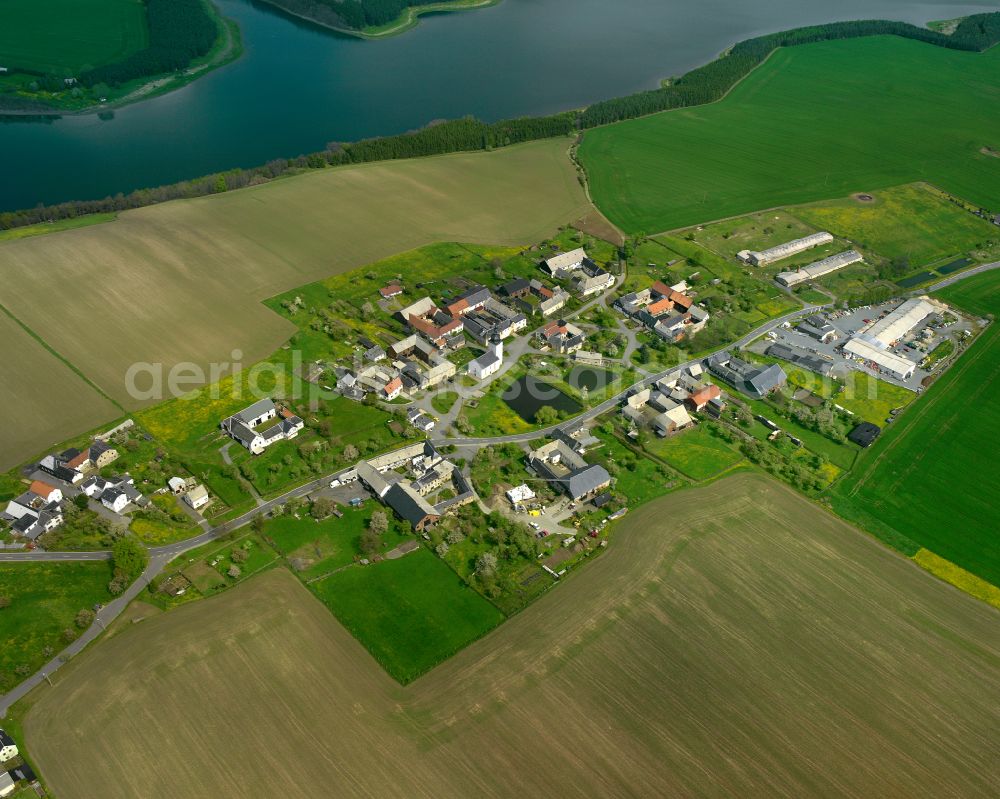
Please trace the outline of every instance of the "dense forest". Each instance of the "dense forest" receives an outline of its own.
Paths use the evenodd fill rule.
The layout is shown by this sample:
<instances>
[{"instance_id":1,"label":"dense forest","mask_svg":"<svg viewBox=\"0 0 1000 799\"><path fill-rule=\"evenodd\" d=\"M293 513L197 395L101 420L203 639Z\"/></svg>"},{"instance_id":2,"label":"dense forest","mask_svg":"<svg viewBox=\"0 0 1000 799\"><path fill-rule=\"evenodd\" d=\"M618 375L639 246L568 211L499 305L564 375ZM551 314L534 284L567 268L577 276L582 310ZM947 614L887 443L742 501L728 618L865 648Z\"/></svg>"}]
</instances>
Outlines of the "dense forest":
<instances>
[{"instance_id":1,"label":"dense forest","mask_svg":"<svg viewBox=\"0 0 1000 799\"><path fill-rule=\"evenodd\" d=\"M204 0L146 0L148 23L149 43L147 48L137 52L121 61L94 68L78 76L79 83L89 87L102 83L114 86L136 79L179 70L188 66L192 60L208 53L218 36L217 25Z\"/></svg>"},{"instance_id":2,"label":"dense forest","mask_svg":"<svg viewBox=\"0 0 1000 799\"><path fill-rule=\"evenodd\" d=\"M1000 42L1000 12L967 17L950 36L903 23L879 21L837 23L806 28L755 38L739 43L718 60L690 72L664 88L597 103L581 111L571 111L547 117L532 117L488 123L468 118L434 124L415 132L348 143L330 143L324 151L291 159L278 159L260 167L234 170L179 183L91 201L75 201L0 214L0 230L100 212L125 210L174 199L193 197L235 189L305 169L318 169L338 165L433 155L461 151L486 150L532 140L570 134L591 127L679 107L696 105L717 100L769 55L777 47L827 40L884 34L892 34L961 50L980 51ZM200 0L156 0L170 4L200 3Z\"/></svg>"}]
</instances>

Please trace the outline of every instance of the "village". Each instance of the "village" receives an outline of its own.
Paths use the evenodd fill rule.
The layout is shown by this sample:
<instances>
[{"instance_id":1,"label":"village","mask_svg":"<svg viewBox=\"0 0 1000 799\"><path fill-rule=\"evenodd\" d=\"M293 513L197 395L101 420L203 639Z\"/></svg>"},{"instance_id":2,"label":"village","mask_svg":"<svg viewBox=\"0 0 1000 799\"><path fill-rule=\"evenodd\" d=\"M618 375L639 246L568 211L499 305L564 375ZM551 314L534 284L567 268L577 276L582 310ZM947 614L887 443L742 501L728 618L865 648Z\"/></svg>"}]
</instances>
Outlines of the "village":
<instances>
[{"instance_id":1,"label":"village","mask_svg":"<svg viewBox=\"0 0 1000 799\"><path fill-rule=\"evenodd\" d=\"M667 345L694 347L712 318L687 278L666 282L651 275L644 287L627 291L621 262L607 255L604 267L580 247L537 256L537 275L498 280L492 288L476 282L447 295L418 294L399 278L377 288L377 305L393 325L381 332L368 323L347 361L312 363L303 377L343 398L392 411L402 421L389 423L399 432L409 429L412 444L358 459L326 480L333 501L355 506L373 498L425 539L438 522L473 503L484 513L500 511L531 530L542 547L542 568L557 577L564 572L562 547L579 554L605 541L604 526L628 511L628 500L604 462L588 463L585 455L611 441L662 455L667 442L704 423L716 438L730 436L734 450L758 428L772 445L781 437L793 450L805 447L803 428L817 425L809 417L827 406L834 420L824 431L836 443L868 447L900 409L880 419L867 418L826 397L859 372L919 394L935 366L931 355L943 341L961 342L974 334L974 323L935 300L920 297L843 310L827 306L788 314L739 342L657 372L634 364L642 336L651 336ZM150 436L128 420L83 446L50 453L24 472L27 489L9 501L0 516L10 527L8 547L31 546L64 523L67 511L87 511L120 531L151 513L198 531L212 528L205 515L217 502L208 485L183 470L139 480L113 467L125 445ZM218 431L253 457L298 437L307 424L290 402L266 396L217 422ZM829 233L819 233L760 251L741 250L736 259L752 269L762 269L834 241ZM781 291L859 262L864 256L852 249L772 276ZM525 415L524 431L504 436L478 436L466 417L494 398L501 413ZM496 495L474 479L476 462L494 445L521 448ZM565 363L569 376L602 376L608 385L573 385L568 376L560 382L557 363ZM607 325L613 325L625 348L608 347ZM591 336L604 342L603 351L586 348ZM773 402L785 392L791 404ZM299 297L285 306L298 310Z\"/></svg>"}]
</instances>

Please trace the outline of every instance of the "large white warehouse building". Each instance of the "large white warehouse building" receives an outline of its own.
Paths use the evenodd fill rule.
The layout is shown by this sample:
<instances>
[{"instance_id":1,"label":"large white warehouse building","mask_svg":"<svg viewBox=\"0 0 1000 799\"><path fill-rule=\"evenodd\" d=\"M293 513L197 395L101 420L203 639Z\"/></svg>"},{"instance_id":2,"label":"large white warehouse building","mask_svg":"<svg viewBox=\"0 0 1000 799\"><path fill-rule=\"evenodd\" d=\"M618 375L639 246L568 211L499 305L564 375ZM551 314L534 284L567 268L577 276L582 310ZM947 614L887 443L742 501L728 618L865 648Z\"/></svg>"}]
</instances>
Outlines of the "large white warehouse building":
<instances>
[{"instance_id":1,"label":"large white warehouse building","mask_svg":"<svg viewBox=\"0 0 1000 799\"><path fill-rule=\"evenodd\" d=\"M913 376L916 366L914 362L891 351L892 347L914 329L922 324L930 315L947 310L947 306L926 297L921 297L905 301L883 318L870 325L866 330L852 337L843 347L844 352L875 364L890 375L902 380L907 380Z\"/></svg>"},{"instance_id":2,"label":"large white warehouse building","mask_svg":"<svg viewBox=\"0 0 1000 799\"><path fill-rule=\"evenodd\" d=\"M795 271L783 272L775 276L776 281L788 287L793 286L805 281L815 279L852 264L857 263L863 260L862 254L855 250L848 250L821 260Z\"/></svg>"},{"instance_id":3,"label":"large white warehouse building","mask_svg":"<svg viewBox=\"0 0 1000 799\"><path fill-rule=\"evenodd\" d=\"M867 335L889 346L905 336L932 314L947 310L946 306L925 297L921 297L905 301L888 315L872 324L870 328L865 331Z\"/></svg>"},{"instance_id":4,"label":"large white warehouse building","mask_svg":"<svg viewBox=\"0 0 1000 799\"><path fill-rule=\"evenodd\" d=\"M803 238L781 244L760 252L744 250L738 253L738 258L743 261L758 266L762 266L779 261L818 246L832 242L834 238L829 232L819 232Z\"/></svg>"},{"instance_id":5,"label":"large white warehouse building","mask_svg":"<svg viewBox=\"0 0 1000 799\"><path fill-rule=\"evenodd\" d=\"M873 341L862 335L853 337L843 347L844 352L873 363L894 377L901 380L907 380L912 377L916 367L915 363L882 347L877 340Z\"/></svg>"}]
</instances>

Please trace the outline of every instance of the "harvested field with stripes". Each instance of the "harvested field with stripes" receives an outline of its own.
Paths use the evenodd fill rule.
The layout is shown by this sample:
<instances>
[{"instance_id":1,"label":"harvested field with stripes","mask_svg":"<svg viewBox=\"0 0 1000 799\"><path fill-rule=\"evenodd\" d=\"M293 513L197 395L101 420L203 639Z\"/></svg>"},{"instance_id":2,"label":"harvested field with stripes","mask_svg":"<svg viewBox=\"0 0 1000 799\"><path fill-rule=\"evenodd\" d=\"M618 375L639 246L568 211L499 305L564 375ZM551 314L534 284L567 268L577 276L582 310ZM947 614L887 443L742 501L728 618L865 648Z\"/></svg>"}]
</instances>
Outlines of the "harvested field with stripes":
<instances>
[{"instance_id":1,"label":"harvested field with stripes","mask_svg":"<svg viewBox=\"0 0 1000 799\"><path fill-rule=\"evenodd\" d=\"M234 349L245 366L273 353L296 329L260 302L289 289L439 240L527 246L591 211L567 154L568 139L552 139L485 153L468 153L323 170L211 197L172 202L122 213L116 221L0 243L0 304L60 356L128 410L153 403L131 397L125 381L128 368L137 363L163 364L166 370L182 361L207 370L209 363L231 363ZM61 369L44 370L44 382L33 384L21 373L19 390L33 396L46 386L53 410L71 415L78 406L95 410L92 426L122 413L101 413ZM58 425L50 424L24 435L7 424L0 433L0 471L50 443ZM16 337L0 336L0 357L8 366L23 359ZM11 384L0 385L0 403L15 408ZM79 424L63 433L80 432Z\"/></svg>"}]
</instances>

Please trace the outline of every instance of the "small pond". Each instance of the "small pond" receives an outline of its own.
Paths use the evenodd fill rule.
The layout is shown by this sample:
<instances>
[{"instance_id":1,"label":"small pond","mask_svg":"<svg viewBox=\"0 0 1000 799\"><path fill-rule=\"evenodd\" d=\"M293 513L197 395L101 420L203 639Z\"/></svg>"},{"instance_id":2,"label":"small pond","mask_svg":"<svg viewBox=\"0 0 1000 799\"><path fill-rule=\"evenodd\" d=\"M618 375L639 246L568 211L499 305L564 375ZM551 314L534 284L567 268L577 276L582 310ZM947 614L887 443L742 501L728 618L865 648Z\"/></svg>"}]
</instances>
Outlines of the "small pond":
<instances>
[{"instance_id":1,"label":"small pond","mask_svg":"<svg viewBox=\"0 0 1000 799\"><path fill-rule=\"evenodd\" d=\"M610 370L586 366L577 366L570 372L567 381L570 385L579 390L585 389L589 391L602 390L608 387L617 378L617 374Z\"/></svg>"},{"instance_id":2,"label":"small pond","mask_svg":"<svg viewBox=\"0 0 1000 799\"><path fill-rule=\"evenodd\" d=\"M544 406L550 406L559 411L574 415L582 410L582 406L577 401L554 386L527 374L515 382L502 395L503 401L522 418L529 423L534 423L537 412Z\"/></svg>"}]
</instances>

